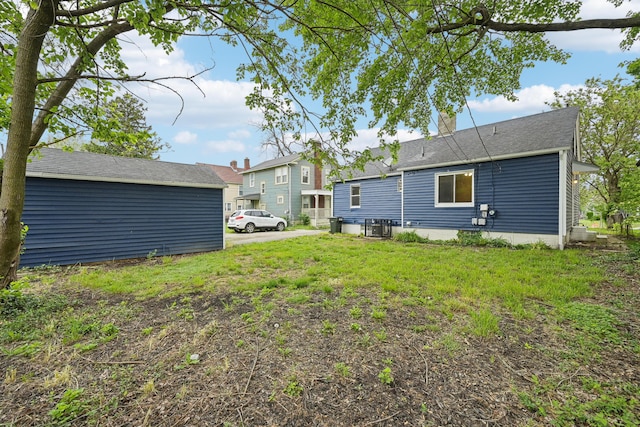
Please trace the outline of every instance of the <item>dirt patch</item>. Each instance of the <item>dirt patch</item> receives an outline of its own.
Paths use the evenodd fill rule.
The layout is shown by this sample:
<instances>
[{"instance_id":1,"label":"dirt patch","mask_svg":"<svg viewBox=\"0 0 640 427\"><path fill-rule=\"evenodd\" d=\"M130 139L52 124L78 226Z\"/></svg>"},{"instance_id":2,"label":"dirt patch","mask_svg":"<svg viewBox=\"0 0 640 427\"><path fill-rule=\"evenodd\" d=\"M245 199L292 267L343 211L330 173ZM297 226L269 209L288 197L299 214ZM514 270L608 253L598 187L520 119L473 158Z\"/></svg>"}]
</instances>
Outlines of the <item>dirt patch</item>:
<instances>
[{"instance_id":1,"label":"dirt patch","mask_svg":"<svg viewBox=\"0 0 640 427\"><path fill-rule=\"evenodd\" d=\"M26 426L55 425L150 426L222 425L237 426L489 426L548 425L551 419L525 398L540 395L540 385L555 384L551 395L561 403L576 398L587 402L596 395L582 386L584 377L602 384L640 384L638 337L640 298L637 277L612 263L617 279L595 289L592 301L614 308L622 321L618 326L626 341L604 345L591 360L580 360L568 325L555 323L552 307L538 309L534 318L516 318L507 312L499 312L499 332L484 338L469 331L466 313L444 312L428 302L416 306L397 296L364 291L316 293L305 300L285 300L277 288L249 294L200 294L171 300L155 299L142 302L90 291L68 291L74 313L100 316L100 327L111 323L119 329L116 338L87 348L88 338L67 344L53 329L48 341L39 343L40 351L30 356L2 356L0 366L6 377L0 388L0 424ZM67 390L83 390L69 405L80 410L63 413L60 404Z\"/></svg>"}]
</instances>

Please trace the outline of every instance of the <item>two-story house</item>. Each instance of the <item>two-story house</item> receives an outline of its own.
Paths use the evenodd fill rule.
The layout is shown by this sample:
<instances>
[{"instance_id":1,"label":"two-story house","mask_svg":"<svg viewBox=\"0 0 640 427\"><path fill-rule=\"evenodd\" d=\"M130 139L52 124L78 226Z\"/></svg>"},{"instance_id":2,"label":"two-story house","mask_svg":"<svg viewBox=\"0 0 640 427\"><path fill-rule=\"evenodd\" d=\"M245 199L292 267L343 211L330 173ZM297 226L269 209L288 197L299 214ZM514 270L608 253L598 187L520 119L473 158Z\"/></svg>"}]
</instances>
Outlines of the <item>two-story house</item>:
<instances>
[{"instance_id":1,"label":"two-story house","mask_svg":"<svg viewBox=\"0 0 640 427\"><path fill-rule=\"evenodd\" d=\"M226 221L235 210L244 208L241 200L240 199L243 195L243 178L241 174L242 171L250 169L250 162L249 158L244 158L244 168L238 168L238 162L235 160L231 161L229 166L216 165L210 164L202 164L207 166L223 180L227 186L224 191L224 216Z\"/></svg>"},{"instance_id":2,"label":"two-story house","mask_svg":"<svg viewBox=\"0 0 640 427\"><path fill-rule=\"evenodd\" d=\"M244 195L238 197L238 204L242 204L246 208L255 208L268 210L275 215L284 217L294 222L298 220L301 214L307 214L315 226L328 224L331 213L331 203L332 191L325 188L327 174L320 167L305 159L299 154L296 153L266 161L240 172L243 177L243 183Z\"/></svg>"}]
</instances>

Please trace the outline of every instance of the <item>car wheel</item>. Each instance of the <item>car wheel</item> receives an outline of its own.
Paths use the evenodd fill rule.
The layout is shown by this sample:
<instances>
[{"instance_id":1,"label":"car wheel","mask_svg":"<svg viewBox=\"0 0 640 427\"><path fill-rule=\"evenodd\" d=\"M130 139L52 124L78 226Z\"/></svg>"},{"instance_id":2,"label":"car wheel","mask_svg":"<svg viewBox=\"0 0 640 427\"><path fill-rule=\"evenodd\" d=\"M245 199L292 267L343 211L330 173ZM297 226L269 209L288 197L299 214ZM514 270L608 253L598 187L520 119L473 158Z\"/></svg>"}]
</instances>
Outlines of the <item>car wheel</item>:
<instances>
[{"instance_id":1,"label":"car wheel","mask_svg":"<svg viewBox=\"0 0 640 427\"><path fill-rule=\"evenodd\" d=\"M277 225L276 229L281 232L282 231L285 229L285 226L283 222L279 222Z\"/></svg>"},{"instance_id":2,"label":"car wheel","mask_svg":"<svg viewBox=\"0 0 640 427\"><path fill-rule=\"evenodd\" d=\"M255 230L255 225L252 223L247 223L245 226L245 231L248 233L253 233Z\"/></svg>"}]
</instances>

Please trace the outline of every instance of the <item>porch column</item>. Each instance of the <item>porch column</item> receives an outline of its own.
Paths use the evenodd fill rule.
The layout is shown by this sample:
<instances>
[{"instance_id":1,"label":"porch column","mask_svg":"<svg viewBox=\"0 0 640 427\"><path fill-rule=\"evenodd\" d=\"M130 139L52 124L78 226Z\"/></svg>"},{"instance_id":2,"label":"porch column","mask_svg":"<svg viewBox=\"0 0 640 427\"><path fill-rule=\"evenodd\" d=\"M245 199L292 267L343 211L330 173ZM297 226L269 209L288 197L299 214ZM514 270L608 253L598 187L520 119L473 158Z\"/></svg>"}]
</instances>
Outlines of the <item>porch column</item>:
<instances>
[{"instance_id":1,"label":"porch column","mask_svg":"<svg viewBox=\"0 0 640 427\"><path fill-rule=\"evenodd\" d=\"M314 203L314 227L317 227L318 225L318 216L319 196L320 195L316 194L314 196L315 205Z\"/></svg>"}]
</instances>

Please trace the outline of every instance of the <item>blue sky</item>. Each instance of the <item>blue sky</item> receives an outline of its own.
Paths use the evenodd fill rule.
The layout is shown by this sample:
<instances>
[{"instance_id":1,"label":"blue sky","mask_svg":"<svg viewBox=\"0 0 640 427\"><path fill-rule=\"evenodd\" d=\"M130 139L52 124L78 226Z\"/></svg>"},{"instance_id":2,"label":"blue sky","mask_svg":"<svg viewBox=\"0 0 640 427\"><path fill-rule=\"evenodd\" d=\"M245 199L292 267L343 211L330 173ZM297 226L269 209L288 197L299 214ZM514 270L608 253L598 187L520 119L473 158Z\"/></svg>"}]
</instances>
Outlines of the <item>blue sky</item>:
<instances>
[{"instance_id":1,"label":"blue sky","mask_svg":"<svg viewBox=\"0 0 640 427\"><path fill-rule=\"evenodd\" d=\"M235 81L235 69L239 62L245 59L244 52L239 48L231 48L217 39L184 39L178 45L176 50L168 56L143 39L135 38L125 48L124 54L132 74L146 72L146 76L189 76L214 65L214 69L196 78L197 86L185 80L172 81L167 83L184 98L184 105L175 93L156 87L130 87L134 92L147 102L147 121L161 138L172 145L171 151L161 154L161 160L182 163L201 162L224 165L235 159L240 165L247 156L253 166L272 157L272 153L266 153L260 148L263 137L255 126L261 119L259 114L244 105L244 98L252 89L251 83ZM631 51L623 52L618 47L622 37L619 31L603 30L585 30L573 32L552 34L548 36L556 45L573 54L567 64L543 63L525 71L521 80L522 89L517 92L519 102L508 102L504 99L488 96L468 100L471 112L465 111L457 117L457 129L464 129L473 126L472 116L477 126L549 110L545 103L553 100L553 92L576 89L591 77L612 78L617 75L626 76L624 69L618 67L619 63L640 57L640 46L635 46ZM640 10L640 0L633 0L616 10L604 0L583 1L583 18L624 17L628 10ZM354 148L376 145L376 131L363 128L354 142ZM409 129L401 129L398 134L401 141L421 137L419 133L411 133Z\"/></svg>"}]
</instances>

